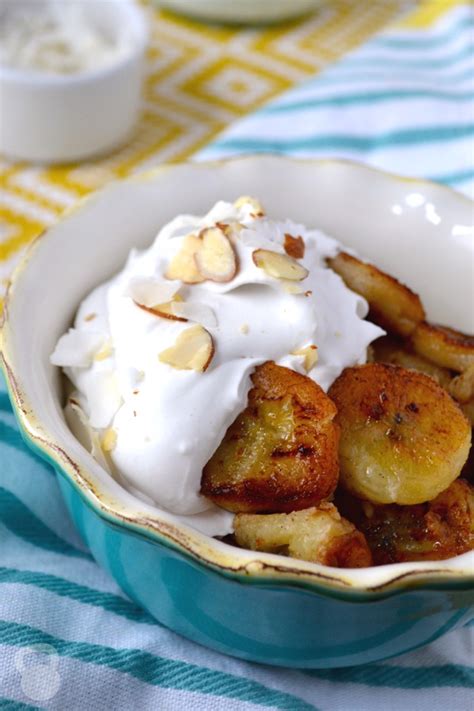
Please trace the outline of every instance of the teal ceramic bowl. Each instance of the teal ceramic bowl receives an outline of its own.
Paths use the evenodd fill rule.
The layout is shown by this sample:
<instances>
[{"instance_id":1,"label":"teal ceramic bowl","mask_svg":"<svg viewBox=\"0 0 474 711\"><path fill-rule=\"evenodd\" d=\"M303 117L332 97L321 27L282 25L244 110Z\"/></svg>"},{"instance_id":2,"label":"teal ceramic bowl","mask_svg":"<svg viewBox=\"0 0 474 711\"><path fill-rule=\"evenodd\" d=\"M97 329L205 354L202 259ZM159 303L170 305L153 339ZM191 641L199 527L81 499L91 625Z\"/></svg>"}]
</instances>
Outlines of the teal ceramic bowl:
<instances>
[{"instance_id":1,"label":"teal ceramic bowl","mask_svg":"<svg viewBox=\"0 0 474 711\"><path fill-rule=\"evenodd\" d=\"M471 303L474 242L471 225L473 205L470 201L438 185L402 179L343 161L297 161L265 155L210 164L186 164L159 168L153 172L112 184L83 202L33 244L13 278L6 301L1 337L1 358L17 417L27 443L53 466L71 516L94 557L114 577L125 593L167 627L201 644L244 659L283 666L325 668L362 664L397 655L429 642L473 618L474 552L440 562L398 564L360 570L340 570L269 554L240 550L199 533L172 515L139 501L110 477L72 435L63 418L60 374L48 361L58 336L66 330L82 297L121 266L130 248L149 245L162 224L181 212L202 213L219 198L233 200L242 193L258 196L273 217L288 217L325 230L420 291L431 319L473 332L474 313L465 305Z\"/></svg>"}]
</instances>

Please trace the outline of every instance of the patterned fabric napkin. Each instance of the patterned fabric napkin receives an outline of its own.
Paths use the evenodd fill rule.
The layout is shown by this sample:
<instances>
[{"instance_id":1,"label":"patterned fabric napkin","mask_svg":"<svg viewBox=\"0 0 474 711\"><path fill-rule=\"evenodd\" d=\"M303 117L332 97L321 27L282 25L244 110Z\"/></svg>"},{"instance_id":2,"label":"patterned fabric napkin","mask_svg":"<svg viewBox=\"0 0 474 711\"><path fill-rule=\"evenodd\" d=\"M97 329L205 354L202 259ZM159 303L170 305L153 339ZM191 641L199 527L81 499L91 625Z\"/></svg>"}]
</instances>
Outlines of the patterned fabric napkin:
<instances>
[{"instance_id":1,"label":"patterned fabric napkin","mask_svg":"<svg viewBox=\"0 0 474 711\"><path fill-rule=\"evenodd\" d=\"M0 708L17 709L35 708L83 710L95 709L163 709L173 711L245 711L262 707L287 710L356 711L414 709L421 711L464 711L474 705L474 626L462 628L425 648L385 662L341 670L305 671L277 669L238 661L200 647L166 630L124 597L110 577L98 567L75 533L64 506L52 470L25 448L15 424L6 393L0 385ZM422 27L426 14L412 20L412 27L398 27L373 41L326 72L235 127L198 157L214 157L245 151L282 151L296 155L343 155L399 172L434 177L469 193L473 188L473 128L472 13L466 5L457 5L428 27ZM444 0L432 4L437 15Z\"/></svg>"},{"instance_id":2,"label":"patterned fabric napkin","mask_svg":"<svg viewBox=\"0 0 474 711\"><path fill-rule=\"evenodd\" d=\"M376 167L407 176L428 178L451 186L474 197L474 13L473 6L459 5L429 28L418 27L417 16L410 16L409 27L401 26L374 39L307 82L287 92L279 99L234 125L200 154L201 159L219 158L243 153L276 152L299 157L340 157L368 163ZM444 4L440 1L432 7Z\"/></svg>"}]
</instances>

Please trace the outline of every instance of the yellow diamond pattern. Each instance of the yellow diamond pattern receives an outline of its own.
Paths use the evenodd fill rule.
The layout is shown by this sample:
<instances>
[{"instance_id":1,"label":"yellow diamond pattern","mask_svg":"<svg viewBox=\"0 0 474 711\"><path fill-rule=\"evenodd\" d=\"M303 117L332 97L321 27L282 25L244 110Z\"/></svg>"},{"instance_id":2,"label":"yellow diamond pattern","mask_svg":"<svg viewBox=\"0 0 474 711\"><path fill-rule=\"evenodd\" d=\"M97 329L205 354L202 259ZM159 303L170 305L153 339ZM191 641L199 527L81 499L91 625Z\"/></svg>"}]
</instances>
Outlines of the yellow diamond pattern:
<instances>
[{"instance_id":1,"label":"yellow diamond pattern","mask_svg":"<svg viewBox=\"0 0 474 711\"><path fill-rule=\"evenodd\" d=\"M148 56L142 117L129 144L106 158L84 164L55 167L37 167L10 162L0 156L0 296L6 278L28 242L60 216L61 212L83 195L117 177L167 161L183 159L200 149L231 122L319 70L365 40L415 2L404 0L378 0L374 2L358 2L354 0L329 0L313 15L281 26L250 28L209 26L159 10L142 0L151 23L151 39Z\"/></svg>"}]
</instances>

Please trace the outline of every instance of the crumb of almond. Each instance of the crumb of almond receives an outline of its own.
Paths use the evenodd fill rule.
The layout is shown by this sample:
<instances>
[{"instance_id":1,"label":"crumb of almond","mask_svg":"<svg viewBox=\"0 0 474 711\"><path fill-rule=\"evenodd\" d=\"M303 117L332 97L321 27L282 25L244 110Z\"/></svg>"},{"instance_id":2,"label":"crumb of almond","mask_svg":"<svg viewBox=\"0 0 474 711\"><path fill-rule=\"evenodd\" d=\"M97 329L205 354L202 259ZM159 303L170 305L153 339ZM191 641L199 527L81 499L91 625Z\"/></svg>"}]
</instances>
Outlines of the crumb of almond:
<instances>
[{"instance_id":1,"label":"crumb of almond","mask_svg":"<svg viewBox=\"0 0 474 711\"><path fill-rule=\"evenodd\" d=\"M117 434L113 428L108 428L105 432L102 439L102 448L104 452L108 452L112 451L115 447L117 442Z\"/></svg>"},{"instance_id":2,"label":"crumb of almond","mask_svg":"<svg viewBox=\"0 0 474 711\"><path fill-rule=\"evenodd\" d=\"M308 346L294 351L293 350L292 355L303 356L304 360L303 364L306 372L309 372L316 364L318 360L318 349L316 345L312 344Z\"/></svg>"},{"instance_id":3,"label":"crumb of almond","mask_svg":"<svg viewBox=\"0 0 474 711\"><path fill-rule=\"evenodd\" d=\"M304 295L307 297L312 296L313 292L310 290L308 290L304 292Z\"/></svg>"},{"instance_id":4,"label":"crumb of almond","mask_svg":"<svg viewBox=\"0 0 474 711\"><path fill-rule=\"evenodd\" d=\"M133 416L136 417L137 415L137 413L134 409L133 411Z\"/></svg>"},{"instance_id":5,"label":"crumb of almond","mask_svg":"<svg viewBox=\"0 0 474 711\"><path fill-rule=\"evenodd\" d=\"M247 323L245 323L241 325L239 331L243 334L248 334L249 332L249 327Z\"/></svg>"},{"instance_id":6,"label":"crumb of almond","mask_svg":"<svg viewBox=\"0 0 474 711\"><path fill-rule=\"evenodd\" d=\"M135 395L137 395L139 393L139 389L135 389L131 392Z\"/></svg>"},{"instance_id":7,"label":"crumb of almond","mask_svg":"<svg viewBox=\"0 0 474 711\"><path fill-rule=\"evenodd\" d=\"M97 314L95 313L90 313L84 317L84 321L89 322L93 320L97 317Z\"/></svg>"}]
</instances>

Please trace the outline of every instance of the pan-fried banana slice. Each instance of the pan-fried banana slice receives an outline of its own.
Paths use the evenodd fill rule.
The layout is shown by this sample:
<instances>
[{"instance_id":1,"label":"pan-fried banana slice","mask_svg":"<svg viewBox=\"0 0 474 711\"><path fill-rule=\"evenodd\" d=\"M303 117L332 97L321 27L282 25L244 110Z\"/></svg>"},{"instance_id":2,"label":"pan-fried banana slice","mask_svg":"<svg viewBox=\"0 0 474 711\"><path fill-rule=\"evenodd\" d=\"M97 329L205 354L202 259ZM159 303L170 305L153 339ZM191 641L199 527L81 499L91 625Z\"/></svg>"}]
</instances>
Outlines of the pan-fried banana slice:
<instances>
[{"instance_id":1,"label":"pan-fried banana slice","mask_svg":"<svg viewBox=\"0 0 474 711\"><path fill-rule=\"evenodd\" d=\"M363 296L369 304L372 318L384 328L401 336L406 336L412 333L418 323L424 320L425 314L422 304L418 295L394 278L370 264L361 261L345 252L341 252L335 257L328 260L329 266L341 276L348 288Z\"/></svg>"},{"instance_id":2,"label":"pan-fried banana slice","mask_svg":"<svg viewBox=\"0 0 474 711\"><path fill-rule=\"evenodd\" d=\"M331 495L337 485L339 429L333 420L336 414L335 406L319 386L307 377L268 361L257 368L252 378L254 387L249 394L248 407L229 428L222 443L204 469L200 492L223 508L237 512L288 512L318 504Z\"/></svg>"},{"instance_id":3,"label":"pan-fried banana slice","mask_svg":"<svg viewBox=\"0 0 474 711\"><path fill-rule=\"evenodd\" d=\"M372 565L372 557L364 536L348 521L342 518L333 504L323 502L321 506L287 514L256 515L250 514L238 514L235 518L235 541L243 548L287 555L291 557L337 567L364 567Z\"/></svg>"},{"instance_id":4,"label":"pan-fried banana slice","mask_svg":"<svg viewBox=\"0 0 474 711\"><path fill-rule=\"evenodd\" d=\"M439 366L461 372L466 370L474 365L474 337L462 333L449 328L422 322L416 328L411 337L411 342L415 352Z\"/></svg>"},{"instance_id":5,"label":"pan-fried banana slice","mask_svg":"<svg viewBox=\"0 0 474 711\"><path fill-rule=\"evenodd\" d=\"M432 377L444 388L449 388L452 381L452 376L449 370L440 367L413 352L406 343L400 339L396 339L389 336L385 336L372 343L372 361L387 363L422 372Z\"/></svg>"},{"instance_id":6,"label":"pan-fried banana slice","mask_svg":"<svg viewBox=\"0 0 474 711\"><path fill-rule=\"evenodd\" d=\"M341 427L340 460L341 484L354 495L375 503L416 504L431 500L450 485L459 474L467 458L471 441L471 428L460 409L447 392L430 377L418 372L387 364L372 363L362 366L346 369L330 388L329 394L338 408L337 420Z\"/></svg>"},{"instance_id":7,"label":"pan-fried banana slice","mask_svg":"<svg viewBox=\"0 0 474 711\"><path fill-rule=\"evenodd\" d=\"M459 375L452 379L448 386L448 389L451 395L460 403L468 403L474 399L474 365L470 365L468 369Z\"/></svg>"},{"instance_id":8,"label":"pan-fried banana slice","mask_svg":"<svg viewBox=\"0 0 474 711\"><path fill-rule=\"evenodd\" d=\"M474 489L464 479L457 479L431 502L410 506L387 505L383 506L375 506L346 495L337 502L341 510L365 535L372 553L375 564L383 564L408 561L441 560L463 553L474 548Z\"/></svg>"}]
</instances>

